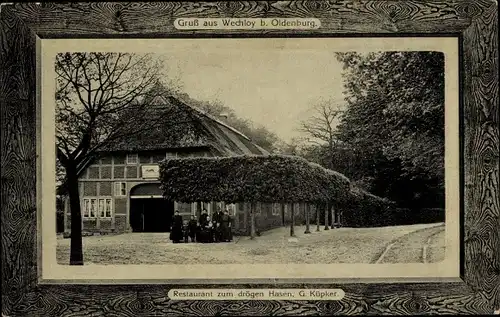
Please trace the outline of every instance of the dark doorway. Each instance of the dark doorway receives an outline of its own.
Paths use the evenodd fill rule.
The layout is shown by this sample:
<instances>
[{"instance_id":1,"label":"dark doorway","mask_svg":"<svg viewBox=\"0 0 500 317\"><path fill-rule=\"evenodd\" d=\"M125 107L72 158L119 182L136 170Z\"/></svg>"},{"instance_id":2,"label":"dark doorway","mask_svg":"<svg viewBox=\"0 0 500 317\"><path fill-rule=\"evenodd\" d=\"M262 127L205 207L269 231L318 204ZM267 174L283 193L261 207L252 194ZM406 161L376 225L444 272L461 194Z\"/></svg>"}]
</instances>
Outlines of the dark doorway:
<instances>
[{"instance_id":1,"label":"dark doorway","mask_svg":"<svg viewBox=\"0 0 500 317\"><path fill-rule=\"evenodd\" d=\"M130 203L130 224L133 232L169 232L174 209L174 205L173 201L169 201L162 198L131 198Z\"/></svg>"}]
</instances>

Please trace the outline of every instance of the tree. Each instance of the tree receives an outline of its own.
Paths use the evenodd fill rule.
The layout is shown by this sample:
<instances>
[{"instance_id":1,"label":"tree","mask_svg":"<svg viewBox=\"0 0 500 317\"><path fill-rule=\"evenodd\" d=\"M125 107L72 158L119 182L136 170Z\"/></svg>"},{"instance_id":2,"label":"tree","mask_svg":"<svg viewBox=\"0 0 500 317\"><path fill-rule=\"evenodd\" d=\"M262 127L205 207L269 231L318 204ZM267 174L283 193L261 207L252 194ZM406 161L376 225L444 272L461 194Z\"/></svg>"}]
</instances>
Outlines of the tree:
<instances>
[{"instance_id":1,"label":"tree","mask_svg":"<svg viewBox=\"0 0 500 317\"><path fill-rule=\"evenodd\" d=\"M311 110L312 116L301 122L300 131L304 133L309 137L308 141L318 145L323 146L326 144L327 155L332 158L337 147L338 141L336 126L338 123L338 119L343 111L338 104L336 105L330 101L324 101L317 104ZM332 168L330 161L327 167Z\"/></svg>"},{"instance_id":2,"label":"tree","mask_svg":"<svg viewBox=\"0 0 500 317\"><path fill-rule=\"evenodd\" d=\"M148 110L146 105L137 103L160 80L162 69L162 61L149 54L111 53L63 53L56 56L55 66L56 74L56 140L57 160L65 170L65 187L70 200L71 220L71 240L70 265L83 265L80 200L78 186L78 173L81 166L95 156L98 150L111 142L123 139L150 127L151 123L145 115Z\"/></svg>"},{"instance_id":3,"label":"tree","mask_svg":"<svg viewBox=\"0 0 500 317\"><path fill-rule=\"evenodd\" d=\"M339 126L339 139L347 145L358 157L362 157L363 161L355 161L359 173L358 177L349 176L355 180L363 178L365 185L374 189L377 195L386 196L415 205L415 202L443 204L444 178L444 55L439 52L381 52L368 54L346 53L338 53L337 57L344 67L344 77L347 108ZM366 185L367 179L372 183Z\"/></svg>"},{"instance_id":4,"label":"tree","mask_svg":"<svg viewBox=\"0 0 500 317\"><path fill-rule=\"evenodd\" d=\"M215 117L221 121L231 126L241 132L248 137L255 143L271 153L277 152L277 144L281 141L278 136L263 126L257 126L252 122L250 120L238 117L234 110L226 105L221 101L217 100L209 102L196 100L184 93L180 93L179 97L184 100L195 106L201 110Z\"/></svg>"}]
</instances>

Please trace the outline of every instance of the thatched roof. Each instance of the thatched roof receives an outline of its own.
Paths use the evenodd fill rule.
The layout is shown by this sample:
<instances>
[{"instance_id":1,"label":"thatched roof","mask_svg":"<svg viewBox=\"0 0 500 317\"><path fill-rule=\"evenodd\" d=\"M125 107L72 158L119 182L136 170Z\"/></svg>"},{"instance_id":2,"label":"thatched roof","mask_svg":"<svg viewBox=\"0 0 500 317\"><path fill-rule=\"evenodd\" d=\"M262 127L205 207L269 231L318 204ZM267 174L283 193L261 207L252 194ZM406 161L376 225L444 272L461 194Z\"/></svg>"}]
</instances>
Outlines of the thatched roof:
<instances>
[{"instance_id":1,"label":"thatched roof","mask_svg":"<svg viewBox=\"0 0 500 317\"><path fill-rule=\"evenodd\" d=\"M324 202L337 199L348 194L350 187L349 180L341 174L329 171L300 157L281 155L243 155L231 157L208 158L204 157L166 160L160 164L160 178L164 195L167 199L183 202L208 201L242 202L247 201L272 202Z\"/></svg>"},{"instance_id":2,"label":"thatched roof","mask_svg":"<svg viewBox=\"0 0 500 317\"><path fill-rule=\"evenodd\" d=\"M206 148L218 156L251 155L266 155L270 153L257 145L249 138L239 131L207 113L177 98L170 96L159 96L149 101L147 105L141 104L133 105L122 114L128 118L123 121L133 129L136 124L152 123L149 127L125 138L117 139L100 148L95 157L90 157L78 167L79 174L100 155L116 152L133 152L166 150L188 150L198 148Z\"/></svg>"},{"instance_id":3,"label":"thatched roof","mask_svg":"<svg viewBox=\"0 0 500 317\"><path fill-rule=\"evenodd\" d=\"M119 141L112 142L102 149L101 152L113 152L117 151L132 152L189 148L198 147L208 147L221 156L228 156L246 154L252 154L259 155L269 153L255 144L245 135L214 117L172 96L165 97L159 96L149 104L147 114L152 125L145 130ZM131 120L130 124L135 124L135 120Z\"/></svg>"}]
</instances>

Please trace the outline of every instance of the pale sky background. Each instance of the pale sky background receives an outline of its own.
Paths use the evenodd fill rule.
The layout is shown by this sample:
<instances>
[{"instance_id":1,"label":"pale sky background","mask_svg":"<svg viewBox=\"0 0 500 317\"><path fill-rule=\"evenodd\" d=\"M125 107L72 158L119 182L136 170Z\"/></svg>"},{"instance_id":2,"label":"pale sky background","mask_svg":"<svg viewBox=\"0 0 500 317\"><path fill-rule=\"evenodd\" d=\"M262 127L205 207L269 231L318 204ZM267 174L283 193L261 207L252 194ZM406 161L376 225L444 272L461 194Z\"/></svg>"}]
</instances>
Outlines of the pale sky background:
<instances>
[{"instance_id":1,"label":"pale sky background","mask_svg":"<svg viewBox=\"0 0 500 317\"><path fill-rule=\"evenodd\" d=\"M357 51L355 52L436 50L456 54L456 39L450 38L350 38L214 38L181 39L167 38L163 39L54 39L42 41L44 51L51 64L56 53L63 51L93 51L155 53L165 56L170 80L179 80L182 84L182 90L195 99L209 102L219 100L234 110L238 116L264 126L284 140L289 141L292 137L301 135L297 130L301 120L309 118L308 110L315 104L324 100L332 100L337 104L344 104L342 67L335 57L335 52ZM42 80L47 76L54 76L44 73Z\"/></svg>"},{"instance_id":2,"label":"pale sky background","mask_svg":"<svg viewBox=\"0 0 500 317\"><path fill-rule=\"evenodd\" d=\"M233 109L239 117L249 119L258 125L263 125L286 141L302 135L297 129L301 120L305 119L309 116L308 111L315 104L324 99L332 99L342 104L343 98L342 66L335 58L334 51L302 48L285 48L281 45L267 45L243 50L237 47L237 43L217 47L217 41L211 40L210 45L193 43L192 47L181 50L174 49L164 54L169 78L181 82L183 91L196 100L211 101L219 100Z\"/></svg>"}]
</instances>

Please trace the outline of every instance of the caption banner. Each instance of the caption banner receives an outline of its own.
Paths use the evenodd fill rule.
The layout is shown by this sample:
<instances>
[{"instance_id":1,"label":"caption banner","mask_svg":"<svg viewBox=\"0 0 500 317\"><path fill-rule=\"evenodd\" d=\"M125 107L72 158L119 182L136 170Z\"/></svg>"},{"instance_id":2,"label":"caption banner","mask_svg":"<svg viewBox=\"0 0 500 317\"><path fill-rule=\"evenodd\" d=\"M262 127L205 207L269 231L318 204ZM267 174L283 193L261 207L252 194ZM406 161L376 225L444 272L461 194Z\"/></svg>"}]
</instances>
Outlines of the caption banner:
<instances>
[{"instance_id":1,"label":"caption banner","mask_svg":"<svg viewBox=\"0 0 500 317\"><path fill-rule=\"evenodd\" d=\"M173 289L168 291L168 297L173 300L341 300L345 294L343 290L339 289Z\"/></svg>"},{"instance_id":2,"label":"caption banner","mask_svg":"<svg viewBox=\"0 0 500 317\"><path fill-rule=\"evenodd\" d=\"M210 29L221 29L225 30L230 29L239 29L243 30L254 29L318 29L321 24L319 20L315 18L177 18L174 22L174 28L183 30Z\"/></svg>"}]
</instances>

